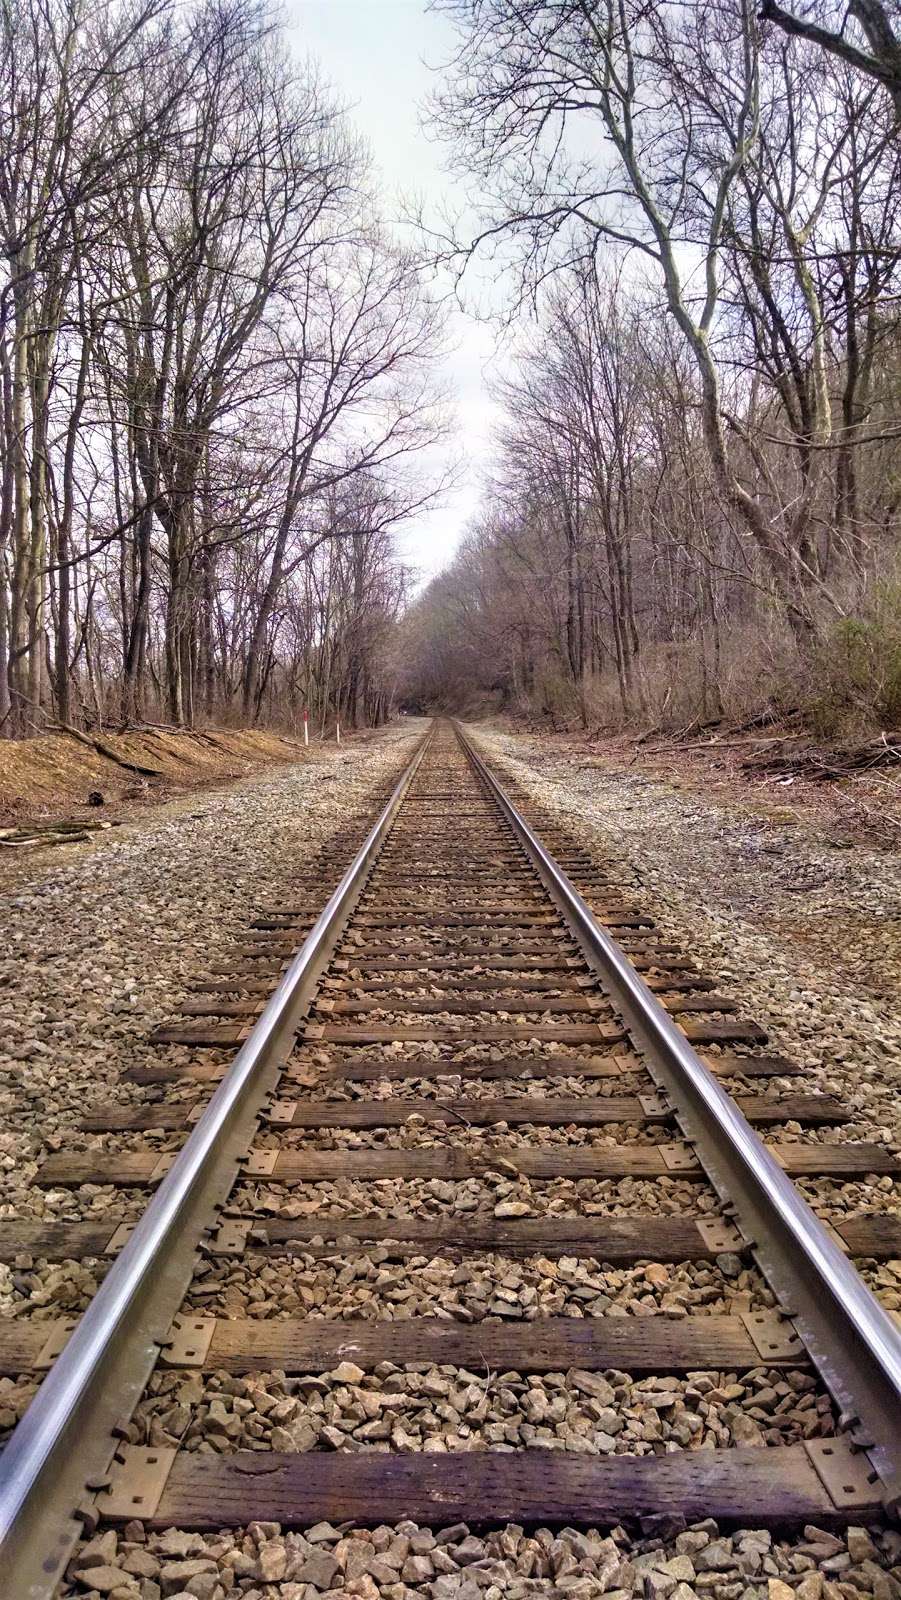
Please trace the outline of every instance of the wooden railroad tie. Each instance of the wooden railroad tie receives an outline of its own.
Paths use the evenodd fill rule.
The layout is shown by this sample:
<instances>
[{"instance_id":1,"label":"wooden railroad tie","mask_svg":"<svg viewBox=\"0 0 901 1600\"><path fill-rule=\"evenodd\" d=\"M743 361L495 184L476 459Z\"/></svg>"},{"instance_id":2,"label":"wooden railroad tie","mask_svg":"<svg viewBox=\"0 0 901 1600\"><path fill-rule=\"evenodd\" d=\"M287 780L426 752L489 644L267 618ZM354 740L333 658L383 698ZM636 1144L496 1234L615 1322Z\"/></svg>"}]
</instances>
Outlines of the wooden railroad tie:
<instances>
[{"instance_id":1,"label":"wooden railroad tie","mask_svg":"<svg viewBox=\"0 0 901 1600\"><path fill-rule=\"evenodd\" d=\"M184 1311L175 1321L171 1343L162 1348L160 1366L240 1374L263 1370L317 1374L331 1372L347 1359L369 1372L381 1363L447 1365L472 1370L533 1374L577 1370L601 1372L613 1369L641 1375L706 1370L744 1371L761 1366L792 1369L809 1364L804 1348L790 1321L770 1312L749 1312L736 1316L699 1315L673 1319L664 1315L583 1319L563 1317L511 1322L490 1318L471 1326L441 1318L414 1318L397 1321L210 1318ZM73 1325L69 1318L51 1324L32 1322L0 1329L0 1373L6 1375L48 1367L59 1353Z\"/></svg>"},{"instance_id":2,"label":"wooden railroad tie","mask_svg":"<svg viewBox=\"0 0 901 1600\"><path fill-rule=\"evenodd\" d=\"M629 1177L675 1177L692 1181L706 1181L706 1175L687 1143L618 1146L608 1149L557 1146L546 1150L499 1143L476 1153L442 1143L410 1150L385 1148L357 1150L253 1150L243 1170L244 1177L285 1184L366 1179L463 1179L497 1173L537 1179L619 1179ZM43 1186L75 1187L87 1183L126 1187L151 1185L164 1177L175 1156L151 1150L133 1152L53 1154L40 1165L34 1181ZM835 1145L797 1143L767 1145L768 1150L791 1176L849 1176L893 1174L901 1170L901 1159L883 1146L864 1143Z\"/></svg>"},{"instance_id":3,"label":"wooden railroad tie","mask_svg":"<svg viewBox=\"0 0 901 1600\"><path fill-rule=\"evenodd\" d=\"M388 1241L397 1257L431 1252L461 1256L495 1252L514 1257L570 1255L620 1265L641 1261L672 1262L705 1260L724 1252L742 1253L744 1244L735 1227L716 1218L662 1217L655 1213L637 1213L623 1219L552 1215L509 1219L486 1216L397 1217L317 1214L311 1218L282 1219L243 1213L228 1218L212 1235L208 1248L214 1253L236 1254L245 1248L272 1253L309 1253L332 1256ZM52 1260L99 1258L115 1254L131 1234L131 1225L108 1223L57 1223L0 1218L0 1261L11 1263L22 1257ZM837 1214L830 1229L837 1242L852 1256L877 1260L901 1258L901 1216L867 1212L854 1217Z\"/></svg>"},{"instance_id":4,"label":"wooden railroad tie","mask_svg":"<svg viewBox=\"0 0 901 1600\"><path fill-rule=\"evenodd\" d=\"M485 1126L492 1124L589 1127L611 1124L665 1124L674 1116L655 1093L636 1096L561 1098L523 1096L507 1099L436 1099L420 1098L368 1101L313 1101L279 1098L262 1117L267 1127L372 1129L402 1127L413 1117L427 1124ZM846 1109L833 1096L814 1094L773 1098L766 1096L735 1096L736 1104L749 1121L759 1124L774 1124L793 1120L813 1126L837 1125L848 1119ZM187 1127L201 1109L180 1105L151 1105L135 1108L112 1104L98 1109L80 1121L79 1127L86 1132L140 1131L158 1127L170 1132Z\"/></svg>"},{"instance_id":5,"label":"wooden railroad tie","mask_svg":"<svg viewBox=\"0 0 901 1600\"><path fill-rule=\"evenodd\" d=\"M725 1527L842 1527L881 1515L881 1492L867 1461L844 1437L766 1449L742 1448L676 1452L661 1456L618 1455L594 1457L541 1449L456 1454L317 1451L297 1454L244 1451L225 1456L153 1447L121 1446L107 1488L96 1497L96 1509L105 1519L126 1523L138 1515L149 1532L174 1526L213 1531L257 1521L276 1521L285 1528L306 1528L320 1520L373 1526L408 1519L431 1528L464 1522L474 1528L515 1523L555 1527L635 1524L653 1515L680 1515L690 1522L710 1517Z\"/></svg>"}]
</instances>

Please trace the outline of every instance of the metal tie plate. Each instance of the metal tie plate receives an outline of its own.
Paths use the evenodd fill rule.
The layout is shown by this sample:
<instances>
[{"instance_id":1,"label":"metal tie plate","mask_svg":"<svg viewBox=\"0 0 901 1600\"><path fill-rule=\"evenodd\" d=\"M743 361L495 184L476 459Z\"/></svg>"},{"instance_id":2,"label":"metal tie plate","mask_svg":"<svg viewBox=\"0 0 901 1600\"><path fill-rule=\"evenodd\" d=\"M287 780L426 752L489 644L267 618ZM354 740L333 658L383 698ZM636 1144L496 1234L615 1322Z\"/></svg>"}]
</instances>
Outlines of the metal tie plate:
<instances>
[{"instance_id":1,"label":"metal tie plate","mask_svg":"<svg viewBox=\"0 0 901 1600\"><path fill-rule=\"evenodd\" d=\"M95 1499L95 1509L104 1516L116 1519L151 1518L157 1510L177 1453L175 1447L154 1447L150 1448L122 1445L117 1450L109 1469L108 1486L98 1492Z\"/></svg>"}]
</instances>

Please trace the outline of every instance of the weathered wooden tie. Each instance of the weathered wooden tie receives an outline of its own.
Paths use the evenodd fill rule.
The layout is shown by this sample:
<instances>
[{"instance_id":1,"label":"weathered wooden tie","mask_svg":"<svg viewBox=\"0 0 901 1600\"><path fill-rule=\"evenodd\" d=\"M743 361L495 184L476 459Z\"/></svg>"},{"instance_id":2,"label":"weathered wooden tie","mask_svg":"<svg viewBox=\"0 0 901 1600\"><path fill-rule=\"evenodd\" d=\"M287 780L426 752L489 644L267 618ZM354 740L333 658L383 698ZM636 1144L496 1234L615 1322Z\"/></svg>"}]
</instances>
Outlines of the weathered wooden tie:
<instances>
[{"instance_id":1,"label":"weathered wooden tie","mask_svg":"<svg viewBox=\"0 0 901 1600\"><path fill-rule=\"evenodd\" d=\"M475 1529L504 1523L609 1527L658 1515L680 1516L691 1522L711 1517L724 1527L845 1526L850 1515L860 1522L880 1514L879 1486L870 1481L865 1456L855 1455L844 1438L768 1449L742 1448L676 1452L668 1455L592 1457L548 1450L448 1454L359 1451L286 1454L247 1451L223 1456L122 1446L107 1490L96 1498L99 1512L113 1521L127 1522L139 1515L146 1529L178 1528L212 1530L274 1520L286 1528L306 1528L320 1520L375 1526L407 1519L432 1528L464 1522ZM135 1507L132 1471L143 1488L140 1506ZM153 1456L157 1479L147 1470Z\"/></svg>"},{"instance_id":2,"label":"weathered wooden tie","mask_svg":"<svg viewBox=\"0 0 901 1600\"><path fill-rule=\"evenodd\" d=\"M480 1098L319 1101L278 1098L263 1118L268 1127L372 1129L404 1126L412 1119L427 1124L484 1126L503 1123L512 1126L596 1127L611 1124L663 1124L672 1120L672 1114L653 1092L642 1096L547 1098L528 1095L501 1099ZM735 1096L738 1107L750 1122L767 1125L795 1121L812 1126L838 1125L847 1120L847 1111L833 1096L814 1094L772 1098L765 1096ZM194 1118L194 1108L184 1105L149 1105L135 1108L112 1105L99 1108L81 1120L79 1127L86 1132L166 1130L184 1129Z\"/></svg>"},{"instance_id":3,"label":"weathered wooden tie","mask_svg":"<svg viewBox=\"0 0 901 1600\"><path fill-rule=\"evenodd\" d=\"M250 1180L289 1184L339 1180L457 1178L518 1174L535 1179L617 1179L627 1177L673 1177L701 1182L705 1176L689 1145L683 1143L628 1145L597 1149L590 1146L556 1146L543 1150L506 1143L487 1143L482 1151L465 1150L443 1143L411 1149L380 1148L357 1150L253 1150L242 1175ZM39 1167L35 1181L44 1186L74 1186L90 1183L127 1187L156 1183L165 1175L173 1157L153 1151L53 1154ZM849 1176L891 1174L901 1171L901 1160L884 1147L867 1144L824 1145L799 1143L767 1145L772 1156L792 1176Z\"/></svg>"}]
</instances>

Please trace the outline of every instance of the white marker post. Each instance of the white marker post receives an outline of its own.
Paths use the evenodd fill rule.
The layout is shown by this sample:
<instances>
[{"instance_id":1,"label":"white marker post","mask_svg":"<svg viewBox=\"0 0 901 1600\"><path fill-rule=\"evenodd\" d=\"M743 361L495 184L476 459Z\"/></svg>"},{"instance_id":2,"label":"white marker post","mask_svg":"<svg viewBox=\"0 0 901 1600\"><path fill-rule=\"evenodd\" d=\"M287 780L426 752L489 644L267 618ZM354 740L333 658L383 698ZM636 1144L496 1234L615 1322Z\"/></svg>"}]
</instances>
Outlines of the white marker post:
<instances>
[{"instance_id":1,"label":"white marker post","mask_svg":"<svg viewBox=\"0 0 901 1600\"><path fill-rule=\"evenodd\" d=\"M339 746L341 741L340 732L340 723L336 722L336 741Z\"/></svg>"},{"instance_id":2,"label":"white marker post","mask_svg":"<svg viewBox=\"0 0 901 1600\"><path fill-rule=\"evenodd\" d=\"M305 706L303 710L304 734L304 743L308 748L309 742L308 711Z\"/></svg>"}]
</instances>

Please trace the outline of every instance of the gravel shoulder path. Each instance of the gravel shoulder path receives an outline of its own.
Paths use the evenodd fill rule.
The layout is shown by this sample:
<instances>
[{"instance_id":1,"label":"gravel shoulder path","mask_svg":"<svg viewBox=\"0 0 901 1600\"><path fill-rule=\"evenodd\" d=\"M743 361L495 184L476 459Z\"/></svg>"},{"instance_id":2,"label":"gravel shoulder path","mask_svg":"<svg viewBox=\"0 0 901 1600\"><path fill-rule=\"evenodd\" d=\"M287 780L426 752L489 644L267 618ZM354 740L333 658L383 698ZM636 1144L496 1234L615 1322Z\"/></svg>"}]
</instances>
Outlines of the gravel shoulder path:
<instances>
[{"instance_id":1,"label":"gravel shoulder path","mask_svg":"<svg viewBox=\"0 0 901 1600\"><path fill-rule=\"evenodd\" d=\"M118 1081L124 1068L160 1060L159 1048L148 1043L152 1029L170 1017L191 980L206 970L248 923L254 906L282 896L318 850L349 824L362 830L375 815L376 799L398 775L426 724L412 720L367 738L350 739L339 749L323 749L301 764L256 775L202 794L181 797L89 841L0 861L0 916L7 933L0 959L0 1215L37 1215L54 1210L54 1195L29 1188L40 1148L90 1143L90 1137L73 1131L86 1109L100 1101L138 1102L143 1093ZM321 904L337 877L322 885Z\"/></svg>"},{"instance_id":2,"label":"gravel shoulder path","mask_svg":"<svg viewBox=\"0 0 901 1600\"><path fill-rule=\"evenodd\" d=\"M470 729L485 758L562 822L597 858L619 862L640 900L665 932L691 951L720 988L743 1002L749 1015L771 1030L773 1044L811 1070L810 1087L838 1094L855 1111L854 1136L885 1142L901 1141L901 857L842 840L812 819L764 817L732 795L707 796L599 759L568 753L536 736L498 732L478 724Z\"/></svg>"}]
</instances>

